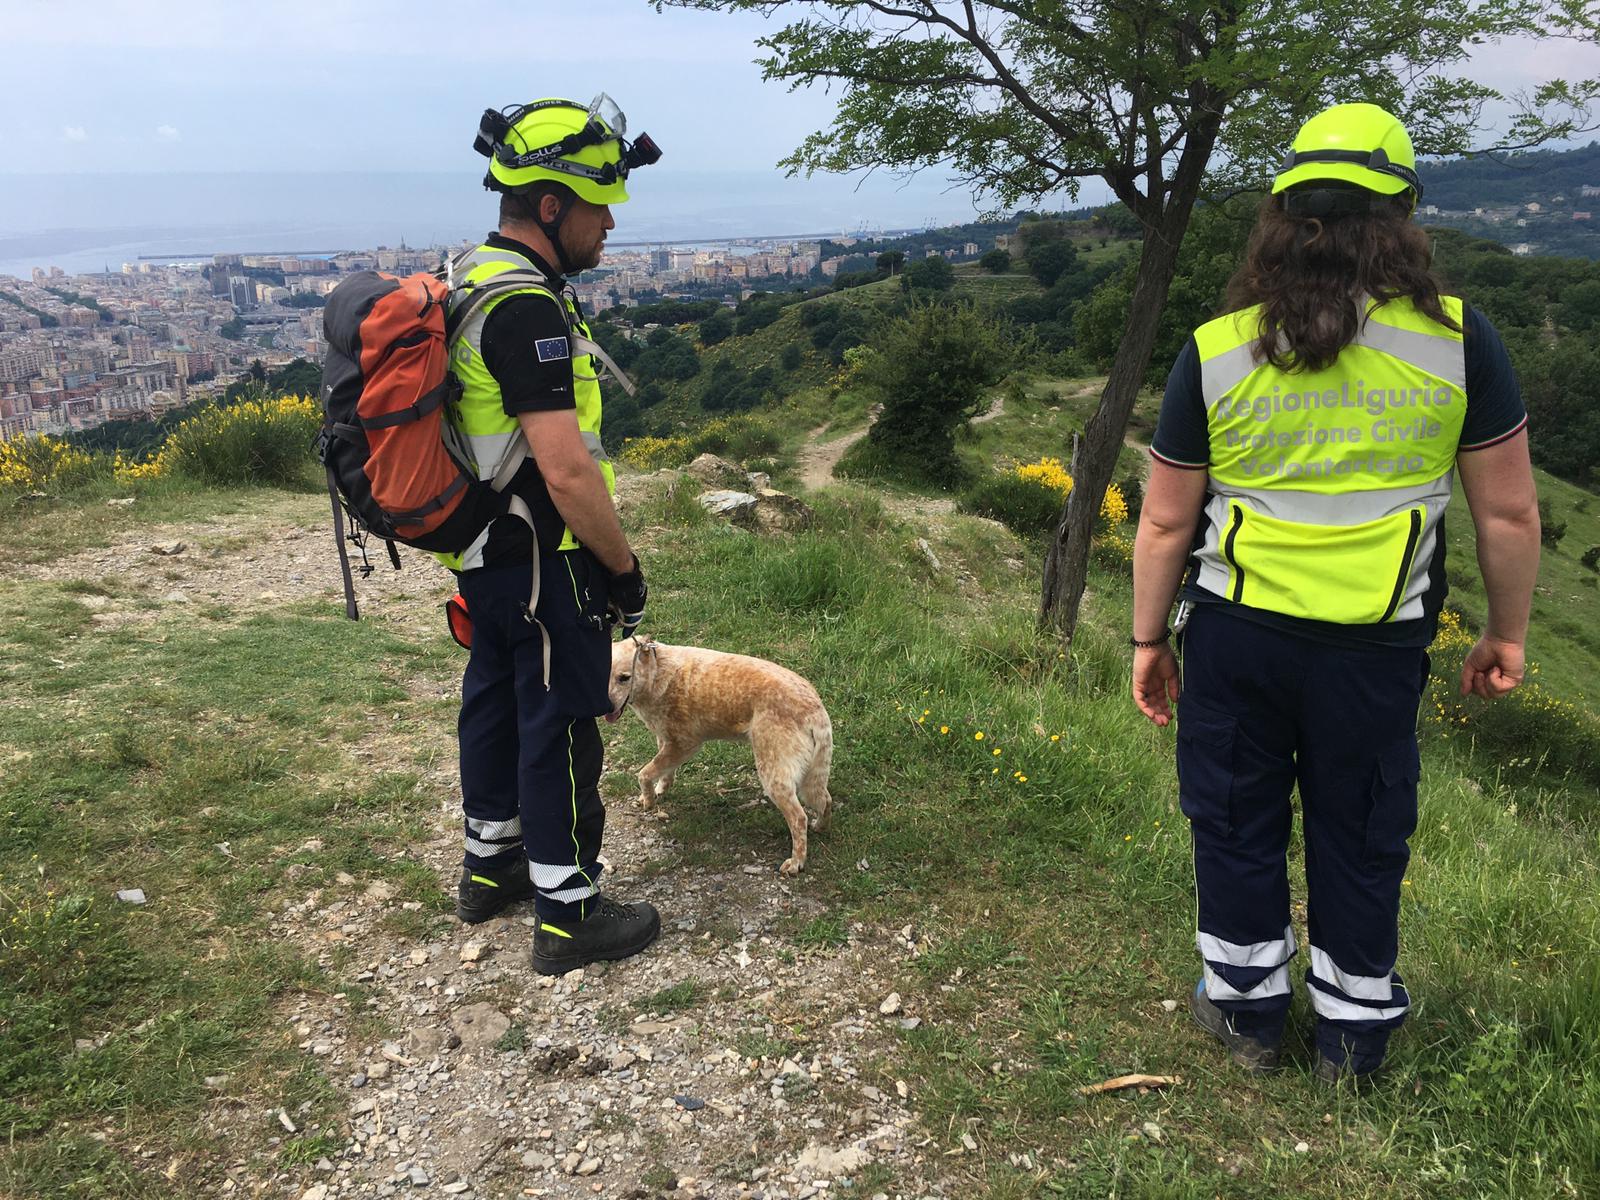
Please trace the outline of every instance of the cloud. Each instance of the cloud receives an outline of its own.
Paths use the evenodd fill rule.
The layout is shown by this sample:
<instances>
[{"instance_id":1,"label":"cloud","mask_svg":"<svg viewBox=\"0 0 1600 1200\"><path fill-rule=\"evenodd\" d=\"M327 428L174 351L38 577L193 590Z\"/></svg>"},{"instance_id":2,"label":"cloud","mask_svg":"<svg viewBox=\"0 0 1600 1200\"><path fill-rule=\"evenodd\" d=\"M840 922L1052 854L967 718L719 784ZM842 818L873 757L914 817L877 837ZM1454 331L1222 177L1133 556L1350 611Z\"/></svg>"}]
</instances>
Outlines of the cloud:
<instances>
[{"instance_id":1,"label":"cloud","mask_svg":"<svg viewBox=\"0 0 1600 1200\"><path fill-rule=\"evenodd\" d=\"M89 138L85 127L69 125L63 128L63 136L66 141L73 142L84 142Z\"/></svg>"},{"instance_id":2,"label":"cloud","mask_svg":"<svg viewBox=\"0 0 1600 1200\"><path fill-rule=\"evenodd\" d=\"M180 132L175 126L168 124L163 124L156 127L155 134L158 140L169 142L175 142L180 140Z\"/></svg>"}]
</instances>

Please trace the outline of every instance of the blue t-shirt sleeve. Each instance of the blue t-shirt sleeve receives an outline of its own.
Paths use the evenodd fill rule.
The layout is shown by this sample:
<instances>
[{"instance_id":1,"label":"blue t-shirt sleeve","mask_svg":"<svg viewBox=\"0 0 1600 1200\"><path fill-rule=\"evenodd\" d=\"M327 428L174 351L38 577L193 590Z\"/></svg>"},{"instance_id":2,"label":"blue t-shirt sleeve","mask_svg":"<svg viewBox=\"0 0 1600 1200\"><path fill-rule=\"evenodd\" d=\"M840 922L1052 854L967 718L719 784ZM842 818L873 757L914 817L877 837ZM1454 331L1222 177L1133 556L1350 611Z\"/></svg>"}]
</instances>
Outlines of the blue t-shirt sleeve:
<instances>
[{"instance_id":1,"label":"blue t-shirt sleeve","mask_svg":"<svg viewBox=\"0 0 1600 1200\"><path fill-rule=\"evenodd\" d=\"M1527 415L1516 374L1501 336L1490 321L1475 309L1465 307L1463 318L1467 405L1459 447L1461 451L1480 450L1499 443L1521 431L1527 423Z\"/></svg>"},{"instance_id":2,"label":"blue t-shirt sleeve","mask_svg":"<svg viewBox=\"0 0 1600 1200\"><path fill-rule=\"evenodd\" d=\"M1151 454L1161 462L1184 469L1203 470L1209 465L1209 431L1202 388L1200 363L1196 341L1191 337L1180 352L1169 374L1164 397L1151 447Z\"/></svg>"}]
</instances>

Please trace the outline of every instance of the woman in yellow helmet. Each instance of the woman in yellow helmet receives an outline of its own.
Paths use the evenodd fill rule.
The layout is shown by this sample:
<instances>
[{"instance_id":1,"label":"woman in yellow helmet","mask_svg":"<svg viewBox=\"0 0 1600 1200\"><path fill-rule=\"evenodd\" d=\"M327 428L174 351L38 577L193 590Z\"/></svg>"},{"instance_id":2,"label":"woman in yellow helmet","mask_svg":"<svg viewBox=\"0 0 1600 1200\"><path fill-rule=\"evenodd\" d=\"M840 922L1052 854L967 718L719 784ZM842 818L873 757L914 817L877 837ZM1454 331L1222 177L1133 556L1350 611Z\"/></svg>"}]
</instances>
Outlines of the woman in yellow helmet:
<instances>
[{"instance_id":1,"label":"woman in yellow helmet","mask_svg":"<svg viewBox=\"0 0 1600 1200\"><path fill-rule=\"evenodd\" d=\"M1518 684L1540 539L1522 402L1502 341L1485 317L1441 290L1431 273L1429 237L1410 220L1421 191L1412 144L1400 121L1375 104L1339 104L1307 120L1275 178L1220 317L1199 327L1173 366L1152 448L1152 471L1134 554L1133 695L1143 714L1164 727L1177 706L1180 802L1194 833L1201 980L1190 1000L1193 1016L1249 1070L1275 1070L1290 999L1289 959L1296 953L1286 866L1293 790L1301 794L1308 893L1308 988L1316 1017L1314 1073L1327 1082L1371 1075L1410 1004L1396 967L1399 894L1417 814L1418 750L1414 729L1430 644L1446 593L1442 518L1458 470L1475 524L1489 610L1486 632L1465 660L1461 688L1491 698ZM1167 620L1181 584L1182 684Z\"/></svg>"}]
</instances>

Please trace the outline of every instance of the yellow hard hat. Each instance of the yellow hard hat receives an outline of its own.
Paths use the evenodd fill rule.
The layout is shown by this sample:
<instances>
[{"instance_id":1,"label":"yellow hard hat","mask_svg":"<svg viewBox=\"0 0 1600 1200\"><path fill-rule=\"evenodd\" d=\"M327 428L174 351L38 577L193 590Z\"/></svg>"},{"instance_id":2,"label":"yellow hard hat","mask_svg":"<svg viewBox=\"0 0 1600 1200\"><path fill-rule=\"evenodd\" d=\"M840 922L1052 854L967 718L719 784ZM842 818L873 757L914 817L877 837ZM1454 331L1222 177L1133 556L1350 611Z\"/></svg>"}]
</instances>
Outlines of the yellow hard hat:
<instances>
[{"instance_id":1,"label":"yellow hard hat","mask_svg":"<svg viewBox=\"0 0 1600 1200\"><path fill-rule=\"evenodd\" d=\"M504 110L485 110L473 147L492 160L483 184L492 190L513 192L543 180L562 183L587 202L604 206L628 200L625 182L631 168L656 162L661 153L646 133L631 143L625 138L626 118L611 99L603 93L587 106L566 99L546 98Z\"/></svg>"},{"instance_id":2,"label":"yellow hard hat","mask_svg":"<svg viewBox=\"0 0 1600 1200\"><path fill-rule=\"evenodd\" d=\"M1423 191L1416 169L1416 157L1409 135L1399 120L1380 106L1368 103L1335 104L1310 118L1302 126L1274 180L1271 193L1277 194L1295 186L1315 182L1352 184L1384 196L1410 191L1413 208Z\"/></svg>"}]
</instances>

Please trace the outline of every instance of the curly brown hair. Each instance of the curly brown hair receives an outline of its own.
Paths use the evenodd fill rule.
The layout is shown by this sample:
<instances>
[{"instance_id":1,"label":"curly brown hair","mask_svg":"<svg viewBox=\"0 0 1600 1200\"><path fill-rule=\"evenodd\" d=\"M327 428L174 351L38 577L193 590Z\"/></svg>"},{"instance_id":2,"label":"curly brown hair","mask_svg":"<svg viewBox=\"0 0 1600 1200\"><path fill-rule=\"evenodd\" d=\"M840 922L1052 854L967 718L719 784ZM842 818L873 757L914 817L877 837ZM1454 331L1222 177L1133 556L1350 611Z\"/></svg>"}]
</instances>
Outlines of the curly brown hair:
<instances>
[{"instance_id":1,"label":"curly brown hair","mask_svg":"<svg viewBox=\"0 0 1600 1200\"><path fill-rule=\"evenodd\" d=\"M1230 312L1261 304L1260 335L1255 344L1257 359L1285 371L1324 369L1354 340L1365 317L1356 300L1367 295L1382 303L1402 297L1410 299L1420 312L1446 328L1459 331L1459 325L1445 312L1440 300L1440 283L1431 270L1431 247L1427 233L1410 219L1410 205L1404 197L1384 198L1368 212L1325 220L1287 214L1281 193L1263 201L1243 262L1228 283L1225 309Z\"/></svg>"}]
</instances>

